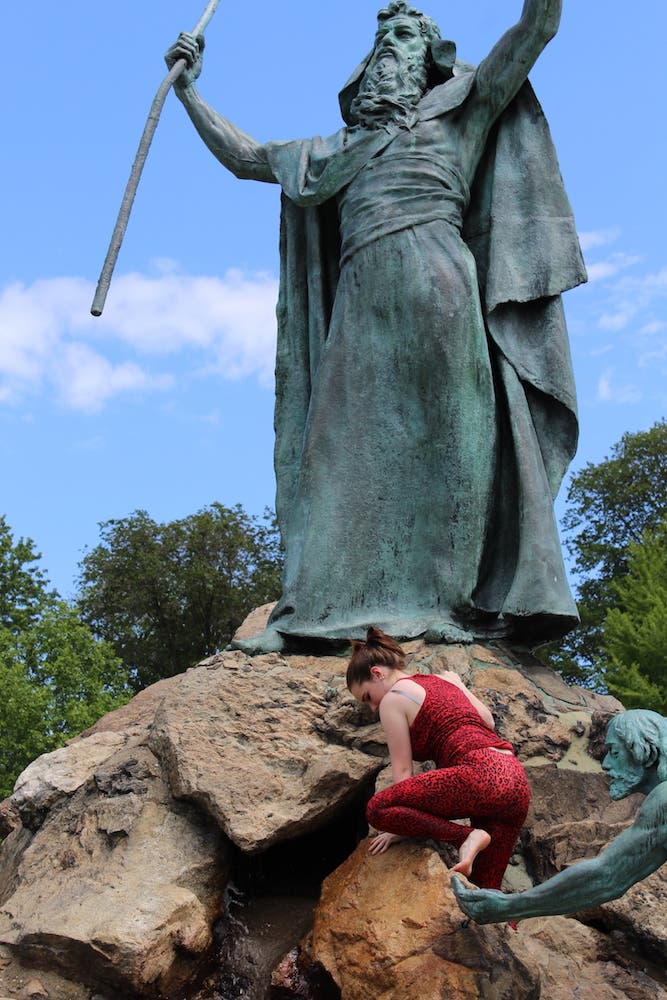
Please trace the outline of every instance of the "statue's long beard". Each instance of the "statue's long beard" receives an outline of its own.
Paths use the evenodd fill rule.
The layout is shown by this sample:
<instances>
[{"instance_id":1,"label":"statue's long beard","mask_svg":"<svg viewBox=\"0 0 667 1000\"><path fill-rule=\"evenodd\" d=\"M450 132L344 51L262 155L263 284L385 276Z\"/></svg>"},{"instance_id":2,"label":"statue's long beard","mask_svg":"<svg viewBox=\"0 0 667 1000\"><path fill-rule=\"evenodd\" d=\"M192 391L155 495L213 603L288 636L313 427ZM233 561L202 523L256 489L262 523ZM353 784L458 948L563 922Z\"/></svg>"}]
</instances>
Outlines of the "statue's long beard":
<instances>
[{"instance_id":1,"label":"statue's long beard","mask_svg":"<svg viewBox=\"0 0 667 1000\"><path fill-rule=\"evenodd\" d=\"M422 62L414 64L397 53L384 51L373 56L362 79L359 92L350 106L351 121L367 129L377 129L389 124L410 124L414 118L415 108L426 88L426 69Z\"/></svg>"},{"instance_id":2,"label":"statue's long beard","mask_svg":"<svg viewBox=\"0 0 667 1000\"><path fill-rule=\"evenodd\" d=\"M626 772L610 774L610 797L615 801L622 799L638 790L644 775L644 770L640 765L635 768L629 769Z\"/></svg>"}]
</instances>

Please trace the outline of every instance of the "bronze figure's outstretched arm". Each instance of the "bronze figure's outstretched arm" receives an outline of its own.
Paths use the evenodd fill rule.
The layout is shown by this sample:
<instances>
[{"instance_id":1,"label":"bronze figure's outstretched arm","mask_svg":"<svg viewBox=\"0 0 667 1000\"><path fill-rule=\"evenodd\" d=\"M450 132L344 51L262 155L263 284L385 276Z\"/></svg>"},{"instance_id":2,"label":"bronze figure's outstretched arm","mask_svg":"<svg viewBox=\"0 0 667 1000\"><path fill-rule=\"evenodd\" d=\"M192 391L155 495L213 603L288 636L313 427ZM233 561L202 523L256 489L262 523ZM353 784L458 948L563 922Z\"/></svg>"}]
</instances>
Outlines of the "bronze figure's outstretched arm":
<instances>
[{"instance_id":1,"label":"bronze figure's outstretched arm","mask_svg":"<svg viewBox=\"0 0 667 1000\"><path fill-rule=\"evenodd\" d=\"M485 146L489 130L526 81L530 71L543 50L556 33L561 18L562 0L525 0L519 21L506 31L477 68L473 90L463 106L459 121L461 133L460 153L466 174L469 179L473 177Z\"/></svg>"},{"instance_id":2,"label":"bronze figure's outstretched arm","mask_svg":"<svg viewBox=\"0 0 667 1000\"><path fill-rule=\"evenodd\" d=\"M165 61L169 67L180 59L186 59L187 66L174 85L174 90L202 139L213 154L224 166L241 179L251 179L269 182L276 182L261 144L245 133L218 113L203 100L196 88L195 83L201 72L202 64L203 40L187 33L181 33L175 44L166 52Z\"/></svg>"},{"instance_id":3,"label":"bronze figure's outstretched arm","mask_svg":"<svg viewBox=\"0 0 667 1000\"><path fill-rule=\"evenodd\" d=\"M465 914L480 924L530 917L573 913L620 897L634 884L658 869L667 859L667 781L654 790L646 799L634 824L614 839L598 857L579 862L560 872L544 883L523 892L512 894L487 889L469 890L455 876L451 881L459 905Z\"/></svg>"},{"instance_id":4,"label":"bronze figure's outstretched arm","mask_svg":"<svg viewBox=\"0 0 667 1000\"><path fill-rule=\"evenodd\" d=\"M521 16L518 22L504 33L488 55L479 65L476 78L476 94L478 99L487 103L494 118L507 106L524 82L540 54L556 33L560 22L562 6L562 0L525 0Z\"/></svg>"}]
</instances>

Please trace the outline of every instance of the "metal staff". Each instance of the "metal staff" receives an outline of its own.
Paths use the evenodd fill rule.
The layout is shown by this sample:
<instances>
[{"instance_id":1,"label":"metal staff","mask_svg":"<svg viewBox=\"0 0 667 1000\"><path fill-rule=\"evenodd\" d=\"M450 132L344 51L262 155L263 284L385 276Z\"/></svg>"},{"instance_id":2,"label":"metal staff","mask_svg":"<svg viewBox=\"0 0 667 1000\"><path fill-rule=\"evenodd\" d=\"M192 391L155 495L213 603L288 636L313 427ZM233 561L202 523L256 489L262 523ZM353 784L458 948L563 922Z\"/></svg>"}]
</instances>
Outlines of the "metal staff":
<instances>
[{"instance_id":1,"label":"metal staff","mask_svg":"<svg viewBox=\"0 0 667 1000\"><path fill-rule=\"evenodd\" d=\"M180 75L187 64L185 59L179 59L172 67L160 86L153 101L131 170L103 266L101 271L91 309L92 316L100 316L102 312L119 252L125 233L141 175L166 97L174 82ZM195 37L202 35L217 7L219 0L210 0L205 10L192 32Z\"/></svg>"}]
</instances>

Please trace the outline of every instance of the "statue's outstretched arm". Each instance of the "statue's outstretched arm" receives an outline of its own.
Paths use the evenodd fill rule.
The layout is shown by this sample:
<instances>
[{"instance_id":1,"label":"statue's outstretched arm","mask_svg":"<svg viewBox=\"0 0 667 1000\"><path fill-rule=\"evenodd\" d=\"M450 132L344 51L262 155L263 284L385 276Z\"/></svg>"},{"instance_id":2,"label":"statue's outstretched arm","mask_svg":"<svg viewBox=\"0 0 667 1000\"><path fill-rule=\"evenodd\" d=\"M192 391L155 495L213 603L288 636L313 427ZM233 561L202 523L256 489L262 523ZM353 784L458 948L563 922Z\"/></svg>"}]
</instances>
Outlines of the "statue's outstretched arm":
<instances>
[{"instance_id":1,"label":"statue's outstretched arm","mask_svg":"<svg viewBox=\"0 0 667 1000\"><path fill-rule=\"evenodd\" d=\"M537 58L556 33L560 22L562 6L562 0L525 0L520 20L503 35L486 58L479 65L476 80L476 97L487 103L494 119L512 99L526 79Z\"/></svg>"},{"instance_id":2,"label":"statue's outstretched arm","mask_svg":"<svg viewBox=\"0 0 667 1000\"><path fill-rule=\"evenodd\" d=\"M181 33L175 44L166 52L165 61L170 68L178 59L186 58L187 66L174 85L174 90L184 106L197 131L214 156L226 167L239 178L259 180L267 182L277 182L268 162L263 146L219 114L203 100L196 89L195 82L201 72L203 47L203 38L196 39L188 33Z\"/></svg>"},{"instance_id":3,"label":"statue's outstretched arm","mask_svg":"<svg viewBox=\"0 0 667 1000\"><path fill-rule=\"evenodd\" d=\"M528 917L573 913L620 897L635 883L648 876L667 860L667 823L664 804L649 796L642 807L634 824L613 840L598 857L576 863L545 882L521 893L507 894L494 890L468 890L456 877L451 880L460 907L465 914L481 924Z\"/></svg>"}]
</instances>

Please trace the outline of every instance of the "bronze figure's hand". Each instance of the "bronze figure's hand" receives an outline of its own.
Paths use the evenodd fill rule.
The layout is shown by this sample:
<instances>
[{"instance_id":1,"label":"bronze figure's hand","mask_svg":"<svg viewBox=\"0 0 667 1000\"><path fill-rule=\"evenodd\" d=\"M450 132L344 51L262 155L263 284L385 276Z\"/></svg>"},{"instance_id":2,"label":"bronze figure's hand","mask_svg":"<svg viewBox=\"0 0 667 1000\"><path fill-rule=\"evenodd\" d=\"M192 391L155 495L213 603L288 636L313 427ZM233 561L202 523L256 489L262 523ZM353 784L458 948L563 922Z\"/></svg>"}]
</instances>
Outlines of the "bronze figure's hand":
<instances>
[{"instance_id":1,"label":"bronze figure's hand","mask_svg":"<svg viewBox=\"0 0 667 1000\"><path fill-rule=\"evenodd\" d=\"M205 44L204 36L200 35L196 37L186 32L181 32L177 40L167 51L165 55L165 62L170 70L178 60L185 59L186 67L174 83L175 90L184 90L198 79L202 69L202 56Z\"/></svg>"},{"instance_id":2,"label":"bronze figure's hand","mask_svg":"<svg viewBox=\"0 0 667 1000\"><path fill-rule=\"evenodd\" d=\"M451 885L461 910L478 924L496 922L503 919L503 910L507 902L507 897L503 892L490 889L479 889L473 890L466 888L457 877L453 876L451 880Z\"/></svg>"}]
</instances>

